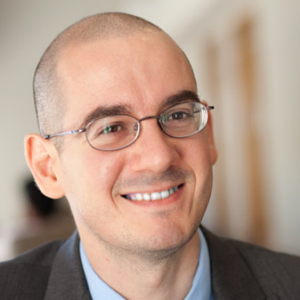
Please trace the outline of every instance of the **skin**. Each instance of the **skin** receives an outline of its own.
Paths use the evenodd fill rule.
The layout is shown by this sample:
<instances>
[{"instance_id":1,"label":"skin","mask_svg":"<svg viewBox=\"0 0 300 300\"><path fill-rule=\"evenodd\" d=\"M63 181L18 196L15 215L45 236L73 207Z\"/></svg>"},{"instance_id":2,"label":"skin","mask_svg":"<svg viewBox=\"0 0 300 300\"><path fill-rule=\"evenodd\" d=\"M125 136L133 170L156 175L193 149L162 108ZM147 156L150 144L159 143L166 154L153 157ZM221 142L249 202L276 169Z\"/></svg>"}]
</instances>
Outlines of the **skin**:
<instances>
[{"instance_id":1,"label":"skin","mask_svg":"<svg viewBox=\"0 0 300 300\"><path fill-rule=\"evenodd\" d=\"M50 140L46 140L35 134L27 135L25 142L27 159L38 185L46 195L55 198L65 195L69 202L84 247L91 264L99 276L127 299L183 299L189 291L197 265L200 245L197 230L207 206L211 192L212 180L212 166L218 158L212 136L211 117L205 129L196 135L182 139L177 139L166 136L153 119L142 122L141 134L137 141L129 147L118 151L105 152L92 149L86 141L84 134L64 136L63 152L58 153ZM67 108L62 127L66 130L81 128L85 118L99 107L116 105L121 106L130 114L138 118L159 114L168 107L167 100L185 91L198 92L191 68L181 51L169 37L162 33L140 33L133 35L85 44L70 46L63 51L59 61L58 72L62 84ZM125 199L122 195L130 193L163 191L175 186L180 186L177 192L164 200L148 202L135 202Z\"/></svg>"}]
</instances>

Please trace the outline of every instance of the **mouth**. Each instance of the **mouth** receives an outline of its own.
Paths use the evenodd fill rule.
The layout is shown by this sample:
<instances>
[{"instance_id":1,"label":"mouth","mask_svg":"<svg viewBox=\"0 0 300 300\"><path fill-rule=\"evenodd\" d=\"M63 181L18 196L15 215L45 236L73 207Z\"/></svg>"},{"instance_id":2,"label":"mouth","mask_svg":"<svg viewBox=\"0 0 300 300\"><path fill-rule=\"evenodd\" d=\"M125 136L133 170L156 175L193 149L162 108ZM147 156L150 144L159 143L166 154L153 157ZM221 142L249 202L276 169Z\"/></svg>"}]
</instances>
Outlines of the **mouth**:
<instances>
[{"instance_id":1,"label":"mouth","mask_svg":"<svg viewBox=\"0 0 300 300\"><path fill-rule=\"evenodd\" d=\"M150 193L133 193L122 195L125 199L135 201L155 201L167 198L174 193L180 188L181 188L182 184L181 185L173 187L173 188L167 190L154 192Z\"/></svg>"}]
</instances>

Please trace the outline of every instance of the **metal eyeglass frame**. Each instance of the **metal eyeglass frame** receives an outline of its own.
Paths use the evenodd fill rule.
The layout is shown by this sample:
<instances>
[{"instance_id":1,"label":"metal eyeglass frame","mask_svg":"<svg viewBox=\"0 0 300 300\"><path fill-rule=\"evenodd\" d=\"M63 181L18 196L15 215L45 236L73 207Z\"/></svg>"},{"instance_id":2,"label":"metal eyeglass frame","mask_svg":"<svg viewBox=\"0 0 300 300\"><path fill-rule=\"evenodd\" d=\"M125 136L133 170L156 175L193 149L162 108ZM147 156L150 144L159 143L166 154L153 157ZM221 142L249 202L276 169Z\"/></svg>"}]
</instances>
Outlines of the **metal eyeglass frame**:
<instances>
[{"instance_id":1,"label":"metal eyeglass frame","mask_svg":"<svg viewBox=\"0 0 300 300\"><path fill-rule=\"evenodd\" d=\"M136 120L138 126L136 135L134 139L129 143L121 147L120 147L113 149L100 149L93 146L90 142L87 133L88 129L92 124L98 120L103 118L104 117L94 119L90 122L83 128L75 130L71 130L58 133L55 134L43 135L43 138L48 139L52 138L53 137L57 137L66 135L71 134L76 134L85 133L85 136L87 141L91 147L97 150L102 151L114 151L119 150L125 148L129 146L135 142L139 136L140 132L140 126L141 128L140 122L150 119L156 119L159 126L162 131L168 136L175 138L183 138L191 136L196 134L201 131L206 127L208 119L208 115L207 117L206 124L200 129L190 134L182 136L175 136L170 134L166 132L161 122L162 122L162 118L166 111L173 107L187 102L181 102L183 103L178 103L166 109L164 112L157 116L149 116L139 119L138 119L133 116L124 114L120 114L120 116L127 116L132 118ZM207 106L202 103L193 101L193 102L188 101L189 104L190 103L196 103L202 105L207 111L215 109L214 108L214 106Z\"/></svg>"}]
</instances>

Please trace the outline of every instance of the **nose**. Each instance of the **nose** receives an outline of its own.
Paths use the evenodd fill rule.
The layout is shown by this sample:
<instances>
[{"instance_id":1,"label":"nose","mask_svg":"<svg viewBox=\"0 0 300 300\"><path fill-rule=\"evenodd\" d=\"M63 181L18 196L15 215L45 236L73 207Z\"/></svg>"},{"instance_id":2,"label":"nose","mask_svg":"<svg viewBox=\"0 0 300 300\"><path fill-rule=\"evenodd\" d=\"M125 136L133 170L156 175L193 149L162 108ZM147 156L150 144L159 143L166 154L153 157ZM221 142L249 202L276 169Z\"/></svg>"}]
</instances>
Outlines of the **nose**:
<instances>
[{"instance_id":1,"label":"nose","mask_svg":"<svg viewBox=\"0 0 300 300\"><path fill-rule=\"evenodd\" d=\"M179 159L179 152L177 151L176 142L175 144L176 139L170 137L163 133L155 117L148 117L141 120L141 130L140 134L136 142L130 147L131 153L131 160L130 165L131 171L140 172L144 172L146 171L158 174L168 169L171 165L175 164L176 160Z\"/></svg>"}]
</instances>

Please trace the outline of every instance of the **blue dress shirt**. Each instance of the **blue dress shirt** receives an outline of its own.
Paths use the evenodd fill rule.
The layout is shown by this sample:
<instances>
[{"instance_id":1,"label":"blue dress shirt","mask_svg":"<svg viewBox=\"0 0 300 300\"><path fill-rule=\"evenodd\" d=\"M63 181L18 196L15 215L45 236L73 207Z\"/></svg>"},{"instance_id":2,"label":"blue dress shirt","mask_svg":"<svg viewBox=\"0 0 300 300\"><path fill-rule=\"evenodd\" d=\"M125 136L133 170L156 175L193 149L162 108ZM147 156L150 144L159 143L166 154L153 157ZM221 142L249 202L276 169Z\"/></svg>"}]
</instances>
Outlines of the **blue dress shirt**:
<instances>
[{"instance_id":1,"label":"blue dress shirt","mask_svg":"<svg viewBox=\"0 0 300 300\"><path fill-rule=\"evenodd\" d=\"M208 247L204 236L200 229L197 230L199 234L201 243L198 266L194 277L192 286L188 294L184 300L213 300L211 281L210 263ZM103 281L96 273L93 269L89 262L81 242L80 243L80 256L83 267L84 272L87 282L91 296L93 300L126 300Z\"/></svg>"}]
</instances>

